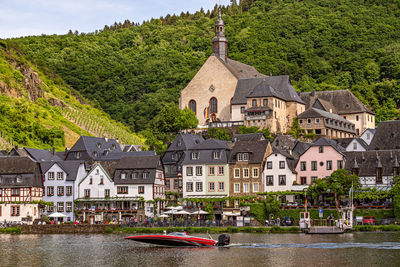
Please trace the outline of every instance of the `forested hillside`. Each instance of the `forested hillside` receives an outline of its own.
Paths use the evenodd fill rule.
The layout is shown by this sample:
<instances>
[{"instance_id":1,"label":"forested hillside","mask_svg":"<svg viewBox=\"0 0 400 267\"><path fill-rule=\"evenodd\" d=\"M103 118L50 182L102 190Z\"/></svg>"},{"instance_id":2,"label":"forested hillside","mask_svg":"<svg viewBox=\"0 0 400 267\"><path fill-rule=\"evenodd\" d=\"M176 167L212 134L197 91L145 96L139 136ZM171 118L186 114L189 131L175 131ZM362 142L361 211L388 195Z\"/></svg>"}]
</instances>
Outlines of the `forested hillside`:
<instances>
[{"instance_id":1,"label":"forested hillside","mask_svg":"<svg viewBox=\"0 0 400 267\"><path fill-rule=\"evenodd\" d=\"M87 103L79 94L75 92L58 77L45 75L32 64L24 58L22 54L16 50L7 46L6 42L0 40L0 149L10 150L15 145L47 149L54 147L58 150L64 150L66 146L70 147L74 144L81 134L119 138L122 142L130 144L144 144L144 139L132 134L127 127L110 119L108 115L101 111L97 110Z\"/></svg>"},{"instance_id":2,"label":"forested hillside","mask_svg":"<svg viewBox=\"0 0 400 267\"><path fill-rule=\"evenodd\" d=\"M244 0L222 9L229 46L228 57L254 66L261 72L268 75L289 74L295 88L300 91L350 89L365 103L371 106L377 115L377 121L399 118L400 92L400 1L344 0L306 0L302 1L280 0ZM124 122L135 131L146 131L164 132L170 130L165 124L171 109L175 109L180 90L184 88L212 52L211 42L217 9L206 13L202 10L194 14L169 15L159 19L153 19L140 25L127 21L106 27L101 31L90 33L30 37L8 40L21 49L26 56L41 67L55 72L71 86L117 120Z\"/></svg>"}]
</instances>

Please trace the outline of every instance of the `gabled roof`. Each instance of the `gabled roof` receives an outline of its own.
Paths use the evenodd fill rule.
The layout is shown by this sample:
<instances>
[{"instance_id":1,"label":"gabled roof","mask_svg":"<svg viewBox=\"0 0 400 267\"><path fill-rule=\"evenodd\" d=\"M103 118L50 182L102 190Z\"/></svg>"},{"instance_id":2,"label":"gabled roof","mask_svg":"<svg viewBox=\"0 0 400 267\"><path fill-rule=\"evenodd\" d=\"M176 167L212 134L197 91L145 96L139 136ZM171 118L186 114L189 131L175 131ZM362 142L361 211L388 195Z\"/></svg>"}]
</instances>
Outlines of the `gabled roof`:
<instances>
[{"instance_id":1,"label":"gabled roof","mask_svg":"<svg viewBox=\"0 0 400 267\"><path fill-rule=\"evenodd\" d=\"M220 60L227 68L237 79L252 78L262 77L266 77L265 75L260 73L252 66L233 60L228 58L226 63L218 56L214 54L211 55L214 56Z\"/></svg>"},{"instance_id":2,"label":"gabled roof","mask_svg":"<svg viewBox=\"0 0 400 267\"><path fill-rule=\"evenodd\" d=\"M108 150L110 152L122 152L121 148L119 144L116 140L112 139L95 137L83 136L81 136L71 149L70 148L69 152L82 151L87 151L90 156L92 156L95 151L98 155L102 155L104 151Z\"/></svg>"},{"instance_id":3,"label":"gabled roof","mask_svg":"<svg viewBox=\"0 0 400 267\"><path fill-rule=\"evenodd\" d=\"M248 163L262 163L264 159L264 157L269 141L270 140L264 140L260 141L238 141L234 143L234 146L230 154L230 158L229 162L232 163L236 163L237 159L237 154L240 153L249 153L249 159Z\"/></svg>"},{"instance_id":4,"label":"gabled roof","mask_svg":"<svg viewBox=\"0 0 400 267\"><path fill-rule=\"evenodd\" d=\"M186 151L184 152L184 156L182 161L182 165L206 164L226 164L228 163L229 155L229 151L227 150L220 150L220 157L218 158L213 158L213 153L217 150L213 149L207 149L205 150L199 150L201 151L196 150L197 153L198 151L198 159L192 159L191 155L192 151L193 150Z\"/></svg>"},{"instance_id":5,"label":"gabled roof","mask_svg":"<svg viewBox=\"0 0 400 267\"><path fill-rule=\"evenodd\" d=\"M311 145L311 143L302 142L298 140L293 148L293 155L297 156L298 157L306 152Z\"/></svg>"},{"instance_id":6,"label":"gabled roof","mask_svg":"<svg viewBox=\"0 0 400 267\"><path fill-rule=\"evenodd\" d=\"M0 175L5 174L25 174L34 173L38 168L38 164L33 160L28 157L0 157Z\"/></svg>"},{"instance_id":7,"label":"gabled roof","mask_svg":"<svg viewBox=\"0 0 400 267\"><path fill-rule=\"evenodd\" d=\"M369 146L370 150L381 150L400 149L400 121L399 120L395 121L384 121L379 124Z\"/></svg>"},{"instance_id":8,"label":"gabled roof","mask_svg":"<svg viewBox=\"0 0 400 267\"><path fill-rule=\"evenodd\" d=\"M298 157L294 157L294 156L290 154L285 151L278 149L275 147L273 147L273 154L270 155L269 158L271 155L276 154L280 154L286 158L287 165L290 170L294 173L298 173L297 172L295 169L298 161Z\"/></svg>"},{"instance_id":9,"label":"gabled roof","mask_svg":"<svg viewBox=\"0 0 400 267\"><path fill-rule=\"evenodd\" d=\"M237 141L259 141L266 140L266 139L263 133L252 133L248 134L236 134L233 136L233 140L236 142Z\"/></svg>"},{"instance_id":10,"label":"gabled roof","mask_svg":"<svg viewBox=\"0 0 400 267\"><path fill-rule=\"evenodd\" d=\"M325 137L321 137L311 144L311 147L318 146L329 146L333 147L336 151L342 154L345 152L345 148L344 148L338 144L335 140L329 139Z\"/></svg>"},{"instance_id":11,"label":"gabled roof","mask_svg":"<svg viewBox=\"0 0 400 267\"><path fill-rule=\"evenodd\" d=\"M350 132L355 134L356 133L355 126L353 130L354 123L351 122L334 113L327 112L323 110L315 108L311 108L298 115L299 120L300 119L315 118L319 118L330 119L341 122L346 125L339 126L341 125L332 124L328 124L324 122L325 126L333 129L337 129L343 131ZM347 127L344 126L347 125Z\"/></svg>"},{"instance_id":12,"label":"gabled roof","mask_svg":"<svg viewBox=\"0 0 400 267\"><path fill-rule=\"evenodd\" d=\"M25 147L24 149L25 149L32 158L39 162L48 161L59 161L60 159L59 157L48 150L37 149Z\"/></svg>"},{"instance_id":13,"label":"gabled roof","mask_svg":"<svg viewBox=\"0 0 400 267\"><path fill-rule=\"evenodd\" d=\"M325 101L331 104L334 108L337 114L341 115L342 114L347 114L367 112L373 114L373 112L366 106L352 93L348 90L337 90L333 91L327 91L307 92L303 92L299 95L306 105L306 109L309 109L315 102L317 98L321 100Z\"/></svg>"},{"instance_id":14,"label":"gabled roof","mask_svg":"<svg viewBox=\"0 0 400 267\"><path fill-rule=\"evenodd\" d=\"M248 98L253 97L275 97L280 99L285 100L285 96L279 91L275 90L266 80L267 79L263 79L246 97Z\"/></svg>"},{"instance_id":15,"label":"gabled roof","mask_svg":"<svg viewBox=\"0 0 400 267\"><path fill-rule=\"evenodd\" d=\"M395 167L398 167L400 156L400 150L396 149L397 150L380 150L358 151L346 152L344 153L346 157L345 169L350 171L355 167L359 169L359 173L357 174L361 177L370 176L376 177L376 168L382 168L383 176L393 176L393 171Z\"/></svg>"},{"instance_id":16,"label":"gabled roof","mask_svg":"<svg viewBox=\"0 0 400 267\"><path fill-rule=\"evenodd\" d=\"M112 177L108 171L104 168L103 163L106 166L113 162L108 161L106 162L97 162L93 164L87 174L79 183L80 184L89 177L94 170L98 167L102 170L106 177L110 182L114 182L113 181L111 177Z\"/></svg>"},{"instance_id":17,"label":"gabled roof","mask_svg":"<svg viewBox=\"0 0 400 267\"><path fill-rule=\"evenodd\" d=\"M52 166L56 164L67 174L66 181L75 181L77 177L77 175L79 168L84 162L82 161L75 160L63 161L59 160L61 161L52 161L42 162L40 163L43 174L45 174Z\"/></svg>"},{"instance_id":18,"label":"gabled roof","mask_svg":"<svg viewBox=\"0 0 400 267\"><path fill-rule=\"evenodd\" d=\"M331 104L333 103L327 101L320 98L316 98L312 107L315 108L323 110L327 112L336 113L335 107Z\"/></svg>"},{"instance_id":19,"label":"gabled roof","mask_svg":"<svg viewBox=\"0 0 400 267\"><path fill-rule=\"evenodd\" d=\"M193 146L190 150L207 150L223 149L229 149L229 145L227 145L231 142L211 138L204 141L199 144Z\"/></svg>"},{"instance_id":20,"label":"gabled roof","mask_svg":"<svg viewBox=\"0 0 400 267\"><path fill-rule=\"evenodd\" d=\"M368 145L363 139L359 138L341 138L337 139L334 139L339 145L347 150L347 148L354 140L358 142L365 150L368 150Z\"/></svg>"},{"instance_id":21,"label":"gabled roof","mask_svg":"<svg viewBox=\"0 0 400 267\"><path fill-rule=\"evenodd\" d=\"M179 133L172 144L171 143L167 149L167 151L183 151L189 149L198 144L199 144L204 141L204 139L201 135L191 134Z\"/></svg>"},{"instance_id":22,"label":"gabled roof","mask_svg":"<svg viewBox=\"0 0 400 267\"><path fill-rule=\"evenodd\" d=\"M293 150L293 149L296 144L297 140L291 135L277 135L272 143L272 146L277 148L281 150Z\"/></svg>"},{"instance_id":23,"label":"gabled roof","mask_svg":"<svg viewBox=\"0 0 400 267\"><path fill-rule=\"evenodd\" d=\"M274 91L279 93L285 101L292 101L305 104L301 98L300 98L290 83L289 75L284 75L282 76L270 76L261 78L257 78L241 79L238 81L232 101L232 104L246 104L247 101L246 98L253 90L257 86L263 82L265 86L270 85L274 90Z\"/></svg>"},{"instance_id":24,"label":"gabled roof","mask_svg":"<svg viewBox=\"0 0 400 267\"><path fill-rule=\"evenodd\" d=\"M0 175L2 179L0 179L0 187L4 188L23 187L42 187L43 185L42 173L41 171L40 164L29 157L22 157L8 156L6 157L0 157Z\"/></svg>"}]
</instances>

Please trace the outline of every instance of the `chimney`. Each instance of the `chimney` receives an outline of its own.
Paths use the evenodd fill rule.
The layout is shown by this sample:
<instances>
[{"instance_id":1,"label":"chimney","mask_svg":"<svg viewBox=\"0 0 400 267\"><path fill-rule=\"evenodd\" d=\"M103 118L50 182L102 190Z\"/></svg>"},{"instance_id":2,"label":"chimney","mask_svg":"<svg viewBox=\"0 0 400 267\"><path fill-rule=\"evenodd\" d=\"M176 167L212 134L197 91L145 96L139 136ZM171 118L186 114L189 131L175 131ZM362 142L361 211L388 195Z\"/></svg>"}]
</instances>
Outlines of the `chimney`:
<instances>
[{"instance_id":1,"label":"chimney","mask_svg":"<svg viewBox=\"0 0 400 267\"><path fill-rule=\"evenodd\" d=\"M314 97L315 95L315 90L313 89L311 93L311 96Z\"/></svg>"},{"instance_id":2,"label":"chimney","mask_svg":"<svg viewBox=\"0 0 400 267\"><path fill-rule=\"evenodd\" d=\"M55 155L55 147L53 147L52 150L52 154Z\"/></svg>"},{"instance_id":3,"label":"chimney","mask_svg":"<svg viewBox=\"0 0 400 267\"><path fill-rule=\"evenodd\" d=\"M116 142L119 143L119 138L116 138Z\"/></svg>"}]
</instances>

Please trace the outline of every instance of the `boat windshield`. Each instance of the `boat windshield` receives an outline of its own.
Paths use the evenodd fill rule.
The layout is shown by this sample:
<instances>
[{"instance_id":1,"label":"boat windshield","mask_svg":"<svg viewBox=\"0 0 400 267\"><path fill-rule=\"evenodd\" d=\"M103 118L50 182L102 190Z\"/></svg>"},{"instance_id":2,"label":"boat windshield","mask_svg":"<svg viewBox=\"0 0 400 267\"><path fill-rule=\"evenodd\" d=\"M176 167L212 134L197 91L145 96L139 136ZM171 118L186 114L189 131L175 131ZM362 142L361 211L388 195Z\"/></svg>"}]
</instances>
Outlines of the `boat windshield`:
<instances>
[{"instance_id":1,"label":"boat windshield","mask_svg":"<svg viewBox=\"0 0 400 267\"><path fill-rule=\"evenodd\" d=\"M171 232L173 233L169 233L168 235L179 236L187 236L187 233L185 232Z\"/></svg>"}]
</instances>

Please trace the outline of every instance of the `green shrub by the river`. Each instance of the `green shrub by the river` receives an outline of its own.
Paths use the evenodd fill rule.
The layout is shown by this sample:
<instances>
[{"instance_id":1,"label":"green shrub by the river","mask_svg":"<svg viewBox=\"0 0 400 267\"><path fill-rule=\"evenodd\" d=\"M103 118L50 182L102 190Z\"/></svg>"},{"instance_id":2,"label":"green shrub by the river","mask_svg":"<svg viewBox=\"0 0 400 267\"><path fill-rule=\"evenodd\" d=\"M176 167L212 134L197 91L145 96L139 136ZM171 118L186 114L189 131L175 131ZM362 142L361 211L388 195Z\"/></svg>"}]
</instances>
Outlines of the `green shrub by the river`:
<instances>
[{"instance_id":1,"label":"green shrub by the river","mask_svg":"<svg viewBox=\"0 0 400 267\"><path fill-rule=\"evenodd\" d=\"M21 227L10 227L6 228L0 228L0 234L17 234L21 233Z\"/></svg>"},{"instance_id":2,"label":"green shrub by the river","mask_svg":"<svg viewBox=\"0 0 400 267\"><path fill-rule=\"evenodd\" d=\"M356 231L366 232L383 231L400 231L400 225L358 225L354 227Z\"/></svg>"}]
</instances>

